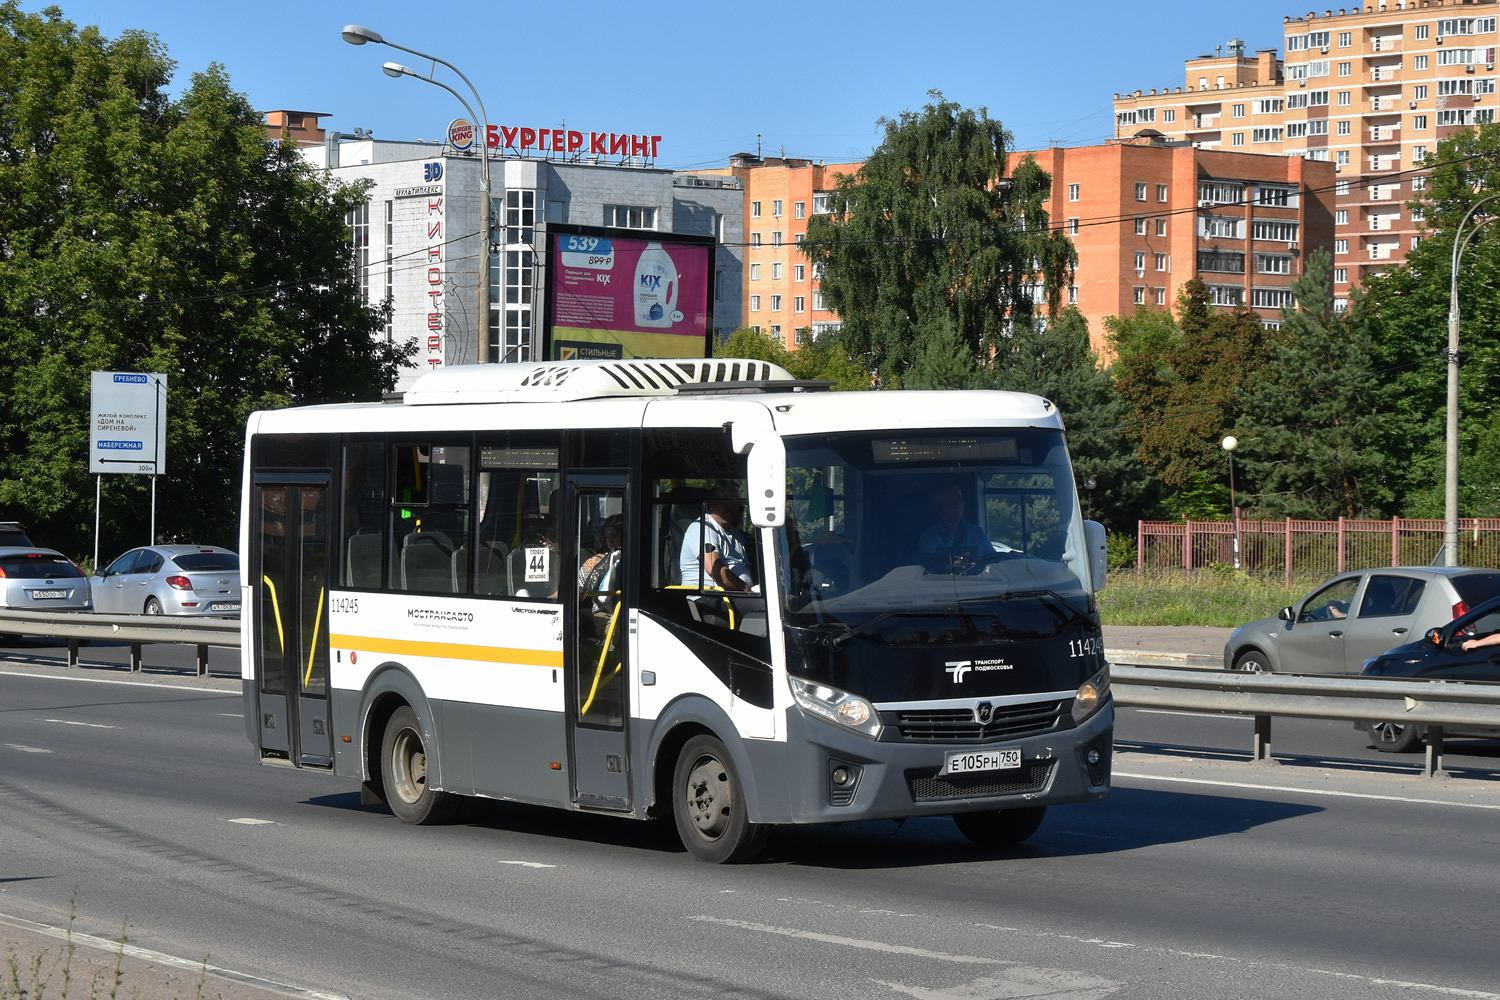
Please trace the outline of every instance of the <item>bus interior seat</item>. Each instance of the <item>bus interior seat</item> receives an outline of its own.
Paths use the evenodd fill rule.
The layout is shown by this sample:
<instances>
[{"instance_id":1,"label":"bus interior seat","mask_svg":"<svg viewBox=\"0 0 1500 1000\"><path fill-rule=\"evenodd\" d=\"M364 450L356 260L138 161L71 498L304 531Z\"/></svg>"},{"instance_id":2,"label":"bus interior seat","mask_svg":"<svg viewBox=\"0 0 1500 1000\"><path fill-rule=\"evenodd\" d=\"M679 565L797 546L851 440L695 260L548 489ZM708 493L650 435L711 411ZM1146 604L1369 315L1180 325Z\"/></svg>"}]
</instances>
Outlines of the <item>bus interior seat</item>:
<instances>
[{"instance_id":1,"label":"bus interior seat","mask_svg":"<svg viewBox=\"0 0 1500 1000\"><path fill-rule=\"evenodd\" d=\"M453 548L447 536L439 532L428 531L409 534L402 543L401 556L402 585L404 590L445 593L454 593L452 564Z\"/></svg>"},{"instance_id":2,"label":"bus interior seat","mask_svg":"<svg viewBox=\"0 0 1500 1000\"><path fill-rule=\"evenodd\" d=\"M681 548L688 526L705 514L703 501L707 496L707 490L683 486L664 496L665 524L662 531L661 552L664 586L674 586L682 584L680 565Z\"/></svg>"},{"instance_id":3,"label":"bus interior seat","mask_svg":"<svg viewBox=\"0 0 1500 1000\"><path fill-rule=\"evenodd\" d=\"M383 534L377 531L361 531L349 537L347 545L347 560L345 568L345 584L349 586L375 588L382 587L382 553L384 542Z\"/></svg>"},{"instance_id":4,"label":"bus interior seat","mask_svg":"<svg viewBox=\"0 0 1500 1000\"><path fill-rule=\"evenodd\" d=\"M510 578L509 561L510 549L504 542L480 540L478 551L478 563L473 592L477 594L508 596L513 592ZM462 578L460 567L460 552L467 558L466 547L461 547L454 555L454 576L456 582Z\"/></svg>"}]
</instances>

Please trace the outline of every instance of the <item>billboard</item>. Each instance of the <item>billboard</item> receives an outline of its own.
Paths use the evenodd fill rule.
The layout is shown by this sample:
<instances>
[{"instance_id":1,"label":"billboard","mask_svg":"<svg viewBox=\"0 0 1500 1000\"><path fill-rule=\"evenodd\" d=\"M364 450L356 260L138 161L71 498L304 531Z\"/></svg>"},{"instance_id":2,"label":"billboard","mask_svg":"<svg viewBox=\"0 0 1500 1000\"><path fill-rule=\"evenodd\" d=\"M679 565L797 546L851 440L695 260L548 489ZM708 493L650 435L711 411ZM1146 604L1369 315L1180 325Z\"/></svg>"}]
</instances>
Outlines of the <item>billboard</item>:
<instances>
[{"instance_id":1,"label":"billboard","mask_svg":"<svg viewBox=\"0 0 1500 1000\"><path fill-rule=\"evenodd\" d=\"M716 246L714 237L553 224L547 233L546 312L542 357L548 360L586 360L641 357L658 358L687 357L699 358L711 356L713 286Z\"/></svg>"},{"instance_id":2,"label":"billboard","mask_svg":"<svg viewBox=\"0 0 1500 1000\"><path fill-rule=\"evenodd\" d=\"M166 443L166 398L167 376L161 373L135 373L96 371L91 373L90 473L164 474Z\"/></svg>"}]
</instances>

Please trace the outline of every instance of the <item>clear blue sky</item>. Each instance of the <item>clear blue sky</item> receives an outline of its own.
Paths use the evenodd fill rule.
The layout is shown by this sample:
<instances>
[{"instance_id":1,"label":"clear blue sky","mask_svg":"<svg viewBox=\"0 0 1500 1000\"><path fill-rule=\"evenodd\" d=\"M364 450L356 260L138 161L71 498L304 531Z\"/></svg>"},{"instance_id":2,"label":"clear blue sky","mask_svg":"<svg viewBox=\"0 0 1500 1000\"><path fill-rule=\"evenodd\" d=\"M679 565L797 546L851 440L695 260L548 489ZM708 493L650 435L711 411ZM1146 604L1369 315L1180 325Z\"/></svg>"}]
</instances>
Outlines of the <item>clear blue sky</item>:
<instances>
[{"instance_id":1,"label":"clear blue sky","mask_svg":"<svg viewBox=\"0 0 1500 1000\"><path fill-rule=\"evenodd\" d=\"M1259 2L1229 4L1184 0L1048 3L989 0L985 2L744 4L714 1L669 5L586 1L541 5L451 0L445 3L258 0L254 3L205 3L200 0L66 0L58 3L67 19L114 36L132 27L157 34L178 64L176 88L215 60L258 108L329 112L325 126L348 133L360 126L388 139L438 138L462 109L447 92L410 78L392 79L380 72L385 60L401 61L424 73L428 65L385 46L350 46L338 34L351 21L374 29L392 41L440 56L462 69L482 95L491 123L663 135L658 165L677 169L722 166L730 153L755 149L759 133L763 152L836 161L862 158L881 140L878 119L921 107L932 88L967 106L984 106L1014 134L1017 148L1092 144L1112 135L1112 93L1183 84L1183 61L1239 36L1253 49L1281 45L1282 15L1307 12ZM750 21L751 9L785 12L780 23ZM463 84L439 67L439 75L462 92ZM27 11L44 7L38 0L22 0Z\"/></svg>"}]
</instances>

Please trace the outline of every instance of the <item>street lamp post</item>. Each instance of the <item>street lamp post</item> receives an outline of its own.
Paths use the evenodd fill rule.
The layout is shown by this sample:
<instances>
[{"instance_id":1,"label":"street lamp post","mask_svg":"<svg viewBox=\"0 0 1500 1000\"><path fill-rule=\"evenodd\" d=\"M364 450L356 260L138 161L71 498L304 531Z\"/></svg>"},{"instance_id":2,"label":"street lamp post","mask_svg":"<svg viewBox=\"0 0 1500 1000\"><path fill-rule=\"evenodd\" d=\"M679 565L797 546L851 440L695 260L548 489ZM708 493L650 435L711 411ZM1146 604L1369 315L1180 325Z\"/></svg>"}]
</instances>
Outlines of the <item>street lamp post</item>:
<instances>
[{"instance_id":1,"label":"street lamp post","mask_svg":"<svg viewBox=\"0 0 1500 1000\"><path fill-rule=\"evenodd\" d=\"M488 145L488 122L482 101L476 88L459 69L443 59L384 39L377 31L352 23L344 27L341 34L345 41L356 46L371 43L382 44L443 65L454 72L467 86L479 108L477 116L467 102L454 89L435 79L432 72L425 76L397 63L387 62L382 70L391 77L411 76L442 88L457 98L471 117L478 117L481 128L479 140L480 164L480 247L478 273L476 333L476 363L486 363L489 359L490 296L491 278L491 206Z\"/></svg>"},{"instance_id":2,"label":"street lamp post","mask_svg":"<svg viewBox=\"0 0 1500 1000\"><path fill-rule=\"evenodd\" d=\"M1459 395L1459 337L1460 315L1458 296L1458 267L1463 251L1482 225L1491 220L1479 223L1464 237L1463 228L1481 206L1498 198L1500 194L1492 194L1477 201L1468 211L1455 231L1450 273L1450 307L1448 321L1446 441L1444 562L1446 566L1458 566L1459 504L1459 450L1458 427Z\"/></svg>"},{"instance_id":3,"label":"street lamp post","mask_svg":"<svg viewBox=\"0 0 1500 1000\"><path fill-rule=\"evenodd\" d=\"M1233 564L1236 571L1241 570L1240 519L1235 495L1233 454L1238 444L1237 438L1233 436L1225 436L1222 441L1222 447L1228 453L1229 467L1229 479L1231 495L1231 505L1234 531L1233 548Z\"/></svg>"}]
</instances>

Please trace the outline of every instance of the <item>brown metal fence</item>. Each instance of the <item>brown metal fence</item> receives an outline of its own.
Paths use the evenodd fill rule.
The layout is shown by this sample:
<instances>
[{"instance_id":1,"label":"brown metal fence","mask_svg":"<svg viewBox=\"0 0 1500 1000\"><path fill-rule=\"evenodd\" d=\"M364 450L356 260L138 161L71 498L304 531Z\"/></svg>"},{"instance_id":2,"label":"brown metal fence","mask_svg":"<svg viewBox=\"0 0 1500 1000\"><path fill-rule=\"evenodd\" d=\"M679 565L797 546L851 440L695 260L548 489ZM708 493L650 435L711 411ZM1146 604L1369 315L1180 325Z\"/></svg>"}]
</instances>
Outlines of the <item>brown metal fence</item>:
<instances>
[{"instance_id":1,"label":"brown metal fence","mask_svg":"<svg viewBox=\"0 0 1500 1000\"><path fill-rule=\"evenodd\" d=\"M1310 521L1289 519L1282 521L1240 521L1241 569L1260 574L1282 573L1289 586L1294 574L1324 576L1348 570L1387 566L1432 564L1442 550L1445 525L1441 519L1418 519ZM1138 529L1137 569L1191 569L1234 565L1235 524L1217 521L1141 522ZM1460 520L1460 564L1468 566L1500 567L1500 518L1466 518Z\"/></svg>"}]
</instances>

